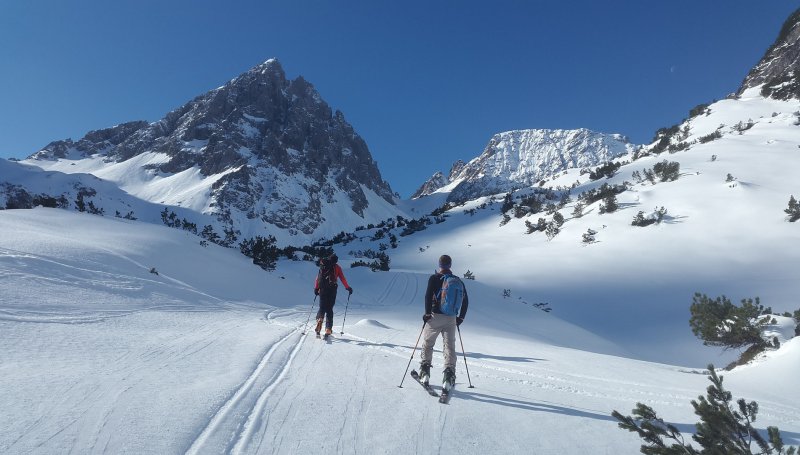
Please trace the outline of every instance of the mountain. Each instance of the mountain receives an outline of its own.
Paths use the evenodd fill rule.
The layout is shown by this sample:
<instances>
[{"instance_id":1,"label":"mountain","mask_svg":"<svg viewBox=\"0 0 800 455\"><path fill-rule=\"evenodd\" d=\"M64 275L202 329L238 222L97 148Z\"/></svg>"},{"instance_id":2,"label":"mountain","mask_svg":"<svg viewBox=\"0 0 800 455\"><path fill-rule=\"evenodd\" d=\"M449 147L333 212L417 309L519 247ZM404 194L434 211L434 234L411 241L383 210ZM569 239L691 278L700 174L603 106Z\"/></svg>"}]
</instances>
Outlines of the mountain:
<instances>
[{"instance_id":1,"label":"mountain","mask_svg":"<svg viewBox=\"0 0 800 455\"><path fill-rule=\"evenodd\" d=\"M471 177L512 187L509 203L485 196L442 207L433 215L411 221L398 218L359 230L333 246L355 293L339 296L332 340L320 341L307 334L314 305L309 288L318 269L310 262L281 259L275 273L266 273L237 251L212 244L202 247L191 234L159 225L48 208L0 211L0 445L0 453L304 453L314 451L360 453L638 453L644 441L609 416L614 409L626 414L639 403L652 407L692 445L698 417L690 403L708 388L706 365L714 363L733 399L756 404L760 415L752 423L763 436L777 426L786 445L800 445L800 339L797 325L800 224L786 215L787 203L799 195L800 98L761 91L771 81L754 82L738 95L703 107L644 147L617 156L608 171L593 179L577 163L540 181L511 178L512 170L529 169L513 160L514 138L501 136L485 159L458 164L430 184L431 195L402 203L418 213ZM204 211L205 195L229 168L208 175L200 162L177 173L169 171L172 154L147 152L118 161L119 147L152 127L134 122L97 133L86 144L64 143L28 163L49 164L68 173L0 160L0 207L30 207L38 199L52 205L84 197L102 207L114 206L151 214L158 206L120 191L119 185L150 199L183 202L181 216ZM449 405L439 405L405 374L417 364L422 292L442 252L453 256L453 273L465 277L470 309L458 332L455 392ZM761 334L777 342L746 365L720 371L739 352L705 345L689 330L690 304L696 292L738 300L757 297L772 313ZM354 265L378 251L391 256L391 271L377 272ZM432 357L437 377L443 367L440 340ZM547 230L531 230L538 218L547 223ZM790 59L776 51L774 61Z\"/></svg>"},{"instance_id":2,"label":"mountain","mask_svg":"<svg viewBox=\"0 0 800 455\"><path fill-rule=\"evenodd\" d=\"M136 121L89 133L77 142L69 139L50 143L25 161L51 171L90 173L115 183L133 195L154 203L183 207L211 216L218 226L235 230L243 236L274 234L286 241L324 236L398 215L391 187L384 180L364 141L339 111L333 111L311 84L301 77L288 81L279 61L271 59L253 68L222 86L194 99L155 122Z\"/></svg>"},{"instance_id":3,"label":"mountain","mask_svg":"<svg viewBox=\"0 0 800 455\"><path fill-rule=\"evenodd\" d=\"M306 332L315 266L309 262L284 260L276 273L266 273L237 252L211 244L205 249L184 232L146 223L40 208L0 211L0 356L4 366L0 381L0 452L11 454L92 453L190 454L377 453L384 454L439 453L636 454L642 442L637 436L619 428L610 415L613 409L628 414L637 402L646 403L683 432L687 443L698 419L690 403L709 386L704 367L714 357L668 364L631 359L622 348L565 320L567 299L553 299L553 313L540 312L519 299L522 284L558 277L558 287L590 288L577 273L556 275L520 255L500 259L495 251L471 252L464 244L471 234L453 227L470 218L453 213L437 234L429 255L416 252L419 239L401 240L397 269L376 274L363 267L344 271L354 290L345 322L342 292L335 310L335 332L328 344ZM465 281L470 297L469 313L459 330L456 388L449 405L439 405L404 372L418 367L421 300L434 259L446 241L460 273L468 266L477 272L477 281ZM684 331L664 330L665 300L681 300L681 290L655 286L669 274L652 274L638 300L617 300L621 293L637 285L624 263L625 259L597 249L622 243L606 234L598 244L572 249L580 258L617 275L585 302L597 331L615 323L621 308L647 307L651 312L647 317L626 317L617 336L631 332L649 334L635 344L678 356L696 353L677 342L687 330L683 308ZM795 385L800 371L800 338L792 338L751 365L721 373L732 396L759 403L758 428L778 426L786 444L800 444L800 389ZM500 263L504 271L527 269L529 278L513 286L513 297L502 298L501 282L486 275ZM438 390L442 366L441 338L434 352L433 386ZM494 236L505 243L516 227ZM561 249L578 241L555 238ZM561 435L580 427L577 438ZM773 287L775 275L762 274ZM547 244L531 239L544 252ZM484 236L497 226L483 226Z\"/></svg>"},{"instance_id":4,"label":"mountain","mask_svg":"<svg viewBox=\"0 0 800 455\"><path fill-rule=\"evenodd\" d=\"M446 176L439 170L415 192L411 197L413 199L432 194L438 190L446 186L456 178L456 177L466 165L462 160L457 160L453 165L447 176Z\"/></svg>"},{"instance_id":5,"label":"mountain","mask_svg":"<svg viewBox=\"0 0 800 455\"><path fill-rule=\"evenodd\" d=\"M748 89L759 87L763 96L784 100L791 98L800 98L800 10L797 10L785 21L778 36L757 65L749 72L736 94L740 97Z\"/></svg>"},{"instance_id":6,"label":"mountain","mask_svg":"<svg viewBox=\"0 0 800 455\"><path fill-rule=\"evenodd\" d=\"M417 190L412 197L417 198L439 192L449 192L448 200L460 202L485 196L532 186L565 170L595 166L632 151L636 148L623 135L598 133L586 129L564 130L531 129L503 132L493 136L481 154L467 163L456 162L447 178L441 173L437 173Z\"/></svg>"}]
</instances>

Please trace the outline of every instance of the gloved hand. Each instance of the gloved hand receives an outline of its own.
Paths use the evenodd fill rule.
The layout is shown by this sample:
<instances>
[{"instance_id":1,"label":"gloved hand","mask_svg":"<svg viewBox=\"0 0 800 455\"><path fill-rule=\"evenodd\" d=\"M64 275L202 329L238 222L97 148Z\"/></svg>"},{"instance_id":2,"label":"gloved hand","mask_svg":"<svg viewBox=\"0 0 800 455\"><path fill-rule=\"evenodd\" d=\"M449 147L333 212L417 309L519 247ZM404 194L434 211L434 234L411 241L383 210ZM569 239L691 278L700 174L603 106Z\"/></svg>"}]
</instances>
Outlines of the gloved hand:
<instances>
[{"instance_id":1,"label":"gloved hand","mask_svg":"<svg viewBox=\"0 0 800 455\"><path fill-rule=\"evenodd\" d=\"M348 287L347 290L350 296L351 294L352 296L353 291L352 287Z\"/></svg>"},{"instance_id":2,"label":"gloved hand","mask_svg":"<svg viewBox=\"0 0 800 455\"><path fill-rule=\"evenodd\" d=\"M315 288L314 291L315 296L318 296L319 294L319 288Z\"/></svg>"},{"instance_id":3,"label":"gloved hand","mask_svg":"<svg viewBox=\"0 0 800 455\"><path fill-rule=\"evenodd\" d=\"M465 318L459 317L457 317L456 320L457 326L459 326L463 323L464 319Z\"/></svg>"},{"instance_id":4,"label":"gloved hand","mask_svg":"<svg viewBox=\"0 0 800 455\"><path fill-rule=\"evenodd\" d=\"M426 323L432 318L432 314L424 314L422 318L425 323Z\"/></svg>"}]
</instances>

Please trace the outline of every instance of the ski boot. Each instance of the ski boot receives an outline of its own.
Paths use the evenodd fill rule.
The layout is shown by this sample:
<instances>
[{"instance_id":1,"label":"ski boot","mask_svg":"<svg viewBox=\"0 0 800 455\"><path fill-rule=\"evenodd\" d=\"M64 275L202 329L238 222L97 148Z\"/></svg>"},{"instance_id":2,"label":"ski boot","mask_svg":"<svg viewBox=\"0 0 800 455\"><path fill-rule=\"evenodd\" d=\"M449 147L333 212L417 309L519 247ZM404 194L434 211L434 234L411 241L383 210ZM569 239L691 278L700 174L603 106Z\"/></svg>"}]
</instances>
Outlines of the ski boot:
<instances>
[{"instance_id":1,"label":"ski boot","mask_svg":"<svg viewBox=\"0 0 800 455\"><path fill-rule=\"evenodd\" d=\"M319 319L317 319L315 330L317 336L321 335L320 334L321 329L323 321L321 318Z\"/></svg>"},{"instance_id":2,"label":"ski boot","mask_svg":"<svg viewBox=\"0 0 800 455\"><path fill-rule=\"evenodd\" d=\"M443 375L443 379L442 388L447 391L451 390L455 385L455 381L456 377L455 372L453 368L449 367L444 370Z\"/></svg>"},{"instance_id":3,"label":"ski boot","mask_svg":"<svg viewBox=\"0 0 800 455\"><path fill-rule=\"evenodd\" d=\"M421 363L420 368L419 377L420 382L424 384L425 385L429 384L431 363Z\"/></svg>"},{"instance_id":4,"label":"ski boot","mask_svg":"<svg viewBox=\"0 0 800 455\"><path fill-rule=\"evenodd\" d=\"M325 331L325 337L329 336L330 334L331 336L332 330L331 328L330 328L326 328Z\"/></svg>"}]
</instances>

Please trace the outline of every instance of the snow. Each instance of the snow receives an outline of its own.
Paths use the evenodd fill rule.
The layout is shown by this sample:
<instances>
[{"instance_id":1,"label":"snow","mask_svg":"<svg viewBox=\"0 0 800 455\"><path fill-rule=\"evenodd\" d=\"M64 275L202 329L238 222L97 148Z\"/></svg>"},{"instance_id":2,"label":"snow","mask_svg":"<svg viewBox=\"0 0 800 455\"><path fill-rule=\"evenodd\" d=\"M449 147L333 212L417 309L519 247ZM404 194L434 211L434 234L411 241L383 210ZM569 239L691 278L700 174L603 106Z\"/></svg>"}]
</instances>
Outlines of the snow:
<instances>
[{"instance_id":1,"label":"snow","mask_svg":"<svg viewBox=\"0 0 800 455\"><path fill-rule=\"evenodd\" d=\"M60 159L46 163L35 161L33 163L47 170L68 173L89 173L97 177L114 183L128 193L138 198L158 204L176 206L202 213L210 213L210 194L212 187L218 180L231 172L235 172L239 168L233 168L211 176L203 176L198 168L190 168L184 171L172 174L162 174L146 167L162 164L169 161L169 156L161 153L144 153L122 162L108 162L101 154L78 160ZM186 147L203 147L207 141L192 141Z\"/></svg>"},{"instance_id":2,"label":"snow","mask_svg":"<svg viewBox=\"0 0 800 455\"><path fill-rule=\"evenodd\" d=\"M633 182L631 175L664 160L680 162L681 177L673 182L634 184L632 190L618 195L619 210L612 214L599 214L600 201L585 208L583 218L572 218L575 200L559 212L568 220L551 241L541 233L526 235L525 220L535 223L539 217L551 218L544 213L512 220L500 228L499 200L472 216L463 212L475 205L453 208L447 221L408 238L419 248L428 248L423 253L412 247L392 254L392 267L419 269L424 263L433 264L441 251L451 251L461 274L469 268L479 279L532 302L549 302L559 316L628 349L635 358L703 367L708 361L724 366L738 354L700 346L688 326L688 308L696 291L715 296L725 294L737 303L743 298L760 296L763 304L781 313L799 308L796 264L800 263L800 249L787 247L800 242L798 223L787 223L784 211L790 196L800 194L795 173L800 169L800 130L795 123L800 103L751 98L721 101L710 106L711 114L690 120L690 137L706 135L724 123L722 138L677 153L643 158L623 165L615 177L591 182L575 168L548 180L546 187L568 187L580 181L572 196L605 183ZM669 210L662 224L636 228L629 224L639 210L649 213L662 206ZM597 232L595 244L584 245L580 238L589 228ZM754 126L740 134L729 127L752 118ZM406 209L413 212L415 203L426 204L426 197L410 202ZM728 172L738 180L725 182ZM619 160L631 161L630 155Z\"/></svg>"},{"instance_id":3,"label":"snow","mask_svg":"<svg viewBox=\"0 0 800 455\"><path fill-rule=\"evenodd\" d=\"M737 353L706 347L688 330L689 308L694 291L738 299L757 296L777 313L797 311L800 223L787 223L784 211L790 195L800 196L796 175L800 165L799 103L764 100L749 90L741 100L722 100L686 123L689 142L719 130L722 138L677 152L625 163L615 177L592 182L573 168L548 179L545 186L566 187L579 182L572 196L605 183L619 184L662 160L679 161L682 176L673 182L635 184L618 198L620 211L601 215L597 203L587 206L579 219L571 216L575 201L560 211L568 219L552 241L541 233L526 235L524 221L535 221L541 214L500 225L499 201L486 196L450 210L446 221L399 240L398 249L390 249L391 272L371 272L365 268L349 268L353 251L379 248L373 230L356 231L357 241L336 247L354 295L339 294L333 337L328 343L305 334L315 302L311 285L317 270L311 263L282 260L274 273L263 272L235 249L199 245L199 237L161 225L154 198L204 211L203 193L221 176L202 177L191 170L168 176L141 172L142 165L163 163L164 155L144 154L122 163L104 163L100 158L46 162L49 171L0 159L1 180L25 184L30 191L57 194L90 181L102 203L137 212L138 222L55 209L0 210L0 453L400 453L637 453L641 440L618 428L610 412L628 413L640 401L689 435L696 419L689 402L706 391L706 365L725 366ZM419 353L413 348L421 330L422 300L428 278L442 252L453 256L455 274L474 273L477 280L466 280L471 304L458 346L457 385L450 405L440 405L403 374L407 364L418 367ZM749 364L721 374L733 396L759 402L758 429L778 425L787 444L800 444L799 338L794 337L794 319L777 315L764 334L779 339L780 349L766 351ZM302 176L276 178L265 169L258 181L287 188L281 199L258 204L301 204ZM320 209L328 222L319 235L329 237L341 230L351 203L334 197ZM362 186L370 206L363 224L389 219L398 210ZM417 218L442 204L448 195L441 193L402 203L399 210ZM638 211L650 213L663 206L669 211L663 223L642 228L629 224ZM597 232L595 244L583 244L580 236L591 228ZM434 355L434 380L441 368L441 340ZM740 134L733 126L752 119L755 125ZM543 312L534 305L547 303L553 312ZM179 219L193 212L177 207Z\"/></svg>"},{"instance_id":4,"label":"snow","mask_svg":"<svg viewBox=\"0 0 800 455\"><path fill-rule=\"evenodd\" d=\"M345 274L355 291L349 303L344 293L339 294L333 337L328 343L303 334L312 304L313 264L283 261L276 272L265 273L234 250L198 245L196 238L184 232L146 223L42 208L0 211L0 428L0 453L309 453L497 453L636 453L641 441L619 428L609 414L615 409L627 414L638 401L654 407L663 417L688 432L696 420L688 403L708 386L701 370L624 358L625 348L515 299L494 299L499 290L481 281L466 281L472 304L461 330L469 375L458 345L457 384L450 405L440 405L403 374L421 328L422 296L430 267L377 273L345 267ZM733 395L760 402L759 428L777 424L788 443L800 443L800 393L796 388L798 344L794 338L757 364L724 374ZM434 355L434 379L441 365L440 343ZM580 427L581 438L556 437ZM347 324L342 327L343 307L347 306Z\"/></svg>"}]
</instances>

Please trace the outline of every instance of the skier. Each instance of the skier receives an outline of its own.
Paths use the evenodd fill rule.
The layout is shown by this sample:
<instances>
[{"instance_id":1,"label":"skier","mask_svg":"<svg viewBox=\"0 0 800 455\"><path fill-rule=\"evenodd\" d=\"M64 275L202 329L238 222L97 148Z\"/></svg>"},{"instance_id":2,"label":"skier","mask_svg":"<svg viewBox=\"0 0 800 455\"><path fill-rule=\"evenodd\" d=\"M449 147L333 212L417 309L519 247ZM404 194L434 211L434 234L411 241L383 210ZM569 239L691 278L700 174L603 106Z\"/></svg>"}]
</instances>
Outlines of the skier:
<instances>
[{"instance_id":1,"label":"skier","mask_svg":"<svg viewBox=\"0 0 800 455\"><path fill-rule=\"evenodd\" d=\"M450 256L442 255L439 259L439 268L437 272L430 276L425 296L425 312L423 316L424 325L423 336L423 344L421 350L420 381L427 385L429 381L433 349L438 335L442 333L443 339L444 369L443 374L443 388L448 392L455 384L455 369L456 359L455 340L457 327L463 322L468 308L468 297L462 281L451 273L452 260Z\"/></svg>"},{"instance_id":2,"label":"skier","mask_svg":"<svg viewBox=\"0 0 800 455\"><path fill-rule=\"evenodd\" d=\"M350 295L353 293L353 289L349 285L343 274L341 267L337 264L338 260L337 254L333 254L327 258L320 259L320 269L315 282L314 293L320 297L320 304L316 319L317 323L315 329L316 333L319 337L322 326L323 320L325 320L325 337L331 335L333 324L333 307L335 304L338 285L337 278L341 281Z\"/></svg>"}]
</instances>

